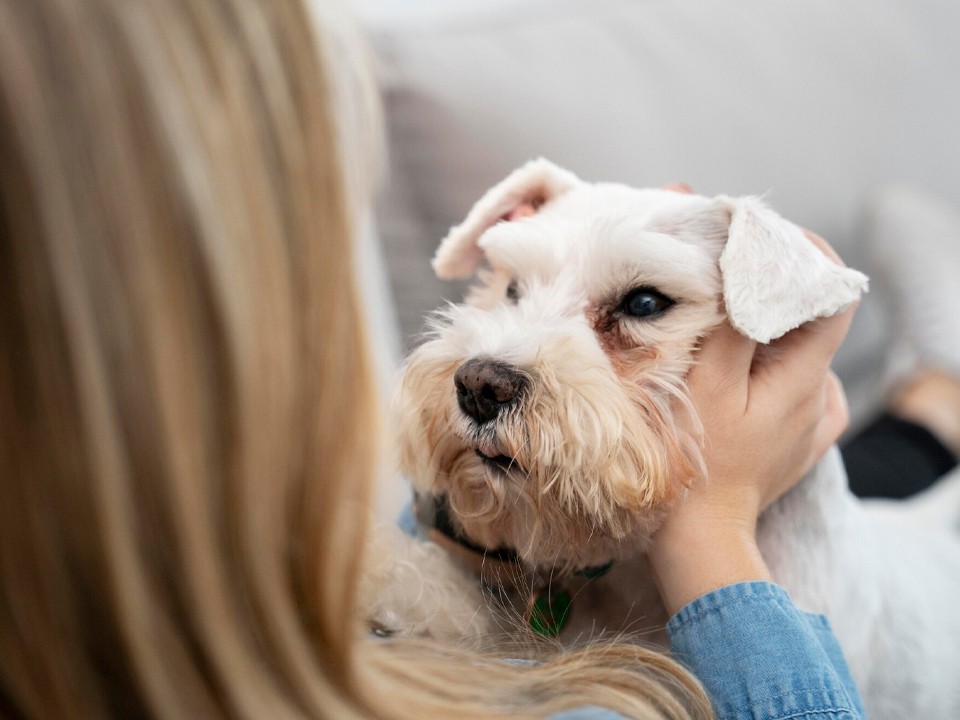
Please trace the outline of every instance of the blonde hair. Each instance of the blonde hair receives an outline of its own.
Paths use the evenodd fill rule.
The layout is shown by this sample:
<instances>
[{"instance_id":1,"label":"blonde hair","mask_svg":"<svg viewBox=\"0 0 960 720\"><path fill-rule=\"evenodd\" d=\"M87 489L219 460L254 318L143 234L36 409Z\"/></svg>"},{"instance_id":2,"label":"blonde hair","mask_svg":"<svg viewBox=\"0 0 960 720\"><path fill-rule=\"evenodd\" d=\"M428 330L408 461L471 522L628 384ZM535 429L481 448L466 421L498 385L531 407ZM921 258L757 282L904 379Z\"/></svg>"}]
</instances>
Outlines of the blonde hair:
<instances>
[{"instance_id":1,"label":"blonde hair","mask_svg":"<svg viewBox=\"0 0 960 720\"><path fill-rule=\"evenodd\" d=\"M710 709L697 682L663 654L628 646L596 646L538 666L517 667L424 642L373 643L362 640L355 602L377 446L376 412L352 264L353 219L361 186L344 168L343 156L363 149L337 120L345 86L336 70L331 36L297 0L0 0L0 473L0 716L29 718L385 718L539 716L560 708L593 703L639 717L708 717Z\"/></svg>"}]
</instances>

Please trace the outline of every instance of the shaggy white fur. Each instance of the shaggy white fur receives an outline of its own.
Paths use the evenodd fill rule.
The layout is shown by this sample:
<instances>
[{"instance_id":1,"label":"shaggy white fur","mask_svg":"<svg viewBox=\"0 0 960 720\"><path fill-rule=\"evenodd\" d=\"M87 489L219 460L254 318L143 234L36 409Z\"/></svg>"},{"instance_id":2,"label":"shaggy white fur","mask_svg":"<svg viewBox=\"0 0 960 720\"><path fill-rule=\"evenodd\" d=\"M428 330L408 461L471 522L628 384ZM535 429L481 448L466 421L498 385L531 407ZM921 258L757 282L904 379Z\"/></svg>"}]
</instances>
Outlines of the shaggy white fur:
<instances>
[{"instance_id":1,"label":"shaggy white fur","mask_svg":"<svg viewBox=\"0 0 960 720\"><path fill-rule=\"evenodd\" d=\"M805 322L832 314L856 299L868 282L861 273L832 264L793 226L755 198L707 197L584 182L542 159L525 165L487 193L439 247L434 266L443 277L480 276L467 302L438 312L429 338L407 361L397 399L402 465L420 494L445 498L457 531L479 546L515 548L519 558L516 581L487 603L491 626L517 633L521 625L501 623L513 608L521 615L531 593L553 583L569 588L577 570L616 561L605 577L575 583L573 612L559 639L570 644L606 632L659 634L665 619L646 571L643 550L666 509L702 471L700 430L683 385L700 339L728 315L738 330L764 343ZM947 522L935 527L909 503L894 507L862 504L849 495L839 458L832 452L808 478L767 512L760 529L761 547L773 572L802 608L830 616L873 718L960 718L960 542ZM468 360L494 378L508 372L510 389L463 377ZM520 204L536 207L535 215L501 223ZM494 415L477 414L470 393Z\"/></svg>"},{"instance_id":2,"label":"shaggy white fur","mask_svg":"<svg viewBox=\"0 0 960 720\"><path fill-rule=\"evenodd\" d=\"M435 637L459 645L480 643L495 630L477 582L455 563L440 546L409 536L396 527L378 526L372 536L366 554L367 562L360 590L360 603L373 635L386 638L400 630L407 635Z\"/></svg>"}]
</instances>

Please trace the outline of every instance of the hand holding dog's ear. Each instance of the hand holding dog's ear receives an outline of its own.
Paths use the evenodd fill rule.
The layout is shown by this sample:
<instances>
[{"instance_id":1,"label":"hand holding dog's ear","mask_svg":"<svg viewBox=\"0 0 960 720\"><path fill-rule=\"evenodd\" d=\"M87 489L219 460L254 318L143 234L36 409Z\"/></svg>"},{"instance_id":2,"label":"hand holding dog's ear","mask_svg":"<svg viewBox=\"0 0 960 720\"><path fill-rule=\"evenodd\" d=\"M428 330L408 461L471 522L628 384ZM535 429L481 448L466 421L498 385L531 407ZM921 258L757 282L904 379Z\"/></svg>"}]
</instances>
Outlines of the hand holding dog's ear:
<instances>
[{"instance_id":1,"label":"hand holding dog's ear","mask_svg":"<svg viewBox=\"0 0 960 720\"><path fill-rule=\"evenodd\" d=\"M839 382L829 367L848 331L858 302L854 302L841 312L803 324L757 352L758 344L725 324L703 343L695 365L688 377L688 386L705 428L709 490L724 494L738 483L756 490L756 507L748 510L757 513L775 500L812 467L845 428L848 418ZM843 262L822 238L806 231L807 240L840 268Z\"/></svg>"},{"instance_id":2,"label":"hand holding dog's ear","mask_svg":"<svg viewBox=\"0 0 960 720\"><path fill-rule=\"evenodd\" d=\"M703 425L707 476L671 509L662 529L657 533L651 555L666 604L673 611L703 593L732 582L768 579L769 574L756 547L755 532L758 515L799 480L837 439L848 423L848 411L840 383L828 365L846 334L856 305L835 315L808 323L784 335L771 349L757 353L758 344L725 323L703 342L695 365L688 376L688 388ZM822 240L813 236L810 241L823 245L829 256L835 257Z\"/></svg>"},{"instance_id":3,"label":"hand holding dog's ear","mask_svg":"<svg viewBox=\"0 0 960 720\"><path fill-rule=\"evenodd\" d=\"M804 238L802 229L787 221L755 197L732 198L720 195L716 202L730 214L728 238L719 262L723 278L723 296L729 322L742 333L760 342L767 343L815 318L830 317L858 300L869 284L866 275L833 261Z\"/></svg>"},{"instance_id":4,"label":"hand holding dog's ear","mask_svg":"<svg viewBox=\"0 0 960 720\"><path fill-rule=\"evenodd\" d=\"M830 370L831 361L846 335L858 303L854 303L838 314L806 323L757 352L758 344L725 324L703 342L696 364L688 376L688 386L704 427L708 473L704 489L695 489L693 496L715 493L718 499L731 499L739 491L754 496L743 508L752 524L758 514L799 480L837 439L849 420L839 381ZM822 238L807 232L808 239L841 267L842 262Z\"/></svg>"}]
</instances>

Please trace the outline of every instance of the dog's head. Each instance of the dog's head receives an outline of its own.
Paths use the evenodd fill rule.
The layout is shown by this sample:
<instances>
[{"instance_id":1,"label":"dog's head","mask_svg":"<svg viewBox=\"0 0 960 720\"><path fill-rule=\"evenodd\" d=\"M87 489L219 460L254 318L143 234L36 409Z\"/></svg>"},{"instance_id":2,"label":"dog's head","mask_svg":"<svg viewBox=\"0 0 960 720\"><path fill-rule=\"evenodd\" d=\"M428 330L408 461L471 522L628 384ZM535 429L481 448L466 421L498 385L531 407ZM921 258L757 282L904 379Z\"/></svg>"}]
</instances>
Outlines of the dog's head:
<instances>
[{"instance_id":1,"label":"dog's head","mask_svg":"<svg viewBox=\"0 0 960 720\"><path fill-rule=\"evenodd\" d=\"M397 403L402 465L419 492L446 496L453 519L465 536L485 548L513 547L531 566L595 566L641 546L657 527L662 509L702 472L697 424L683 387L700 339L726 317L744 334L765 343L814 318L834 313L857 299L867 280L862 274L834 265L795 227L754 198L707 197L611 184L590 184L542 159L521 167L487 193L442 242L433 264L441 278L479 277L465 303L437 312L429 339L411 355L404 370Z\"/></svg>"}]
</instances>

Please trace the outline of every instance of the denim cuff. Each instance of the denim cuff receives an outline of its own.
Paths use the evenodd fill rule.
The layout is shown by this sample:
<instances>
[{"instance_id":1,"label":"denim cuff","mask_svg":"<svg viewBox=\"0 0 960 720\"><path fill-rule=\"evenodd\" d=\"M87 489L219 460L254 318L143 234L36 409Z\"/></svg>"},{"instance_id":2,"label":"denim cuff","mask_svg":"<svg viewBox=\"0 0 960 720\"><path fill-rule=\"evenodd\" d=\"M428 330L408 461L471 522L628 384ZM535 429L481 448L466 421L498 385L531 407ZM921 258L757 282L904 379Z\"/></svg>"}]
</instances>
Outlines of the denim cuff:
<instances>
[{"instance_id":1,"label":"denim cuff","mask_svg":"<svg viewBox=\"0 0 960 720\"><path fill-rule=\"evenodd\" d=\"M670 619L667 628L673 654L694 672L707 689L719 718L723 720L785 720L789 718L855 719L864 717L861 704L835 641L836 657L820 641L821 634L833 638L825 618L799 612L783 588L768 582L746 582L723 587L691 602ZM842 667L834 666L837 659Z\"/></svg>"}]
</instances>

